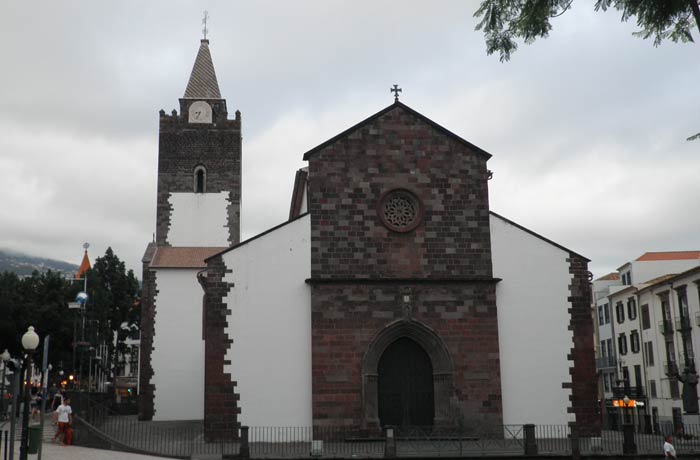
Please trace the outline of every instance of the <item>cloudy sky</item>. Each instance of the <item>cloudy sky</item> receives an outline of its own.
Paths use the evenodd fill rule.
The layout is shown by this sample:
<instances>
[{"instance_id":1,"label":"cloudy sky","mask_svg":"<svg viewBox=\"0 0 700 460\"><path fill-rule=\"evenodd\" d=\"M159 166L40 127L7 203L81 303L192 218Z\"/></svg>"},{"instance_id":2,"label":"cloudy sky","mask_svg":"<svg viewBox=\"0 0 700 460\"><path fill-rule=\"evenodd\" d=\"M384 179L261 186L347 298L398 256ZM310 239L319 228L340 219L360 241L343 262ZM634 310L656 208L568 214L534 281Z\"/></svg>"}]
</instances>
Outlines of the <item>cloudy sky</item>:
<instances>
[{"instance_id":1,"label":"cloudy sky","mask_svg":"<svg viewBox=\"0 0 700 460\"><path fill-rule=\"evenodd\" d=\"M634 23L621 23L618 12L594 13L589 1L574 2L574 9L556 20L550 38L520 48L508 64L486 54L482 34L474 30L477 0L441 1L184 1L43 1L3 1L0 9L0 247L78 263L86 240L93 258L110 246L140 276L140 257L155 228L158 111L176 108L185 88L201 37L201 11L209 10L210 46L222 93L231 111L242 111L244 166L242 231L246 238L283 221L287 216L294 171L303 166L302 153L393 102L389 87L396 82L403 88L401 101L494 155L488 165L495 174L490 184L491 209L589 258L595 276L603 275L646 251L699 249L700 143L684 139L700 130L697 82L700 71L700 45L666 43L655 49L651 42L633 37Z\"/></svg>"}]
</instances>

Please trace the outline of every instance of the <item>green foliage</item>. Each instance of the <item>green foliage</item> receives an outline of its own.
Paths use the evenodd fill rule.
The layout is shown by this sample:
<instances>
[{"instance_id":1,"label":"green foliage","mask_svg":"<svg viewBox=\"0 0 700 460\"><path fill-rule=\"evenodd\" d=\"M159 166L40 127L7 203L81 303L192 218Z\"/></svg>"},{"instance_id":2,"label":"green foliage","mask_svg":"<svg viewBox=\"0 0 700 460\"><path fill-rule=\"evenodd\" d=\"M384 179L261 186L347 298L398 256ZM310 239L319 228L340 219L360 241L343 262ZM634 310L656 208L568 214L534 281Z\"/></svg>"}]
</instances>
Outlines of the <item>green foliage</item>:
<instances>
[{"instance_id":1,"label":"green foliage","mask_svg":"<svg viewBox=\"0 0 700 460\"><path fill-rule=\"evenodd\" d=\"M42 339L50 334L49 362L58 367L61 362L66 370L72 367L72 350L74 323L81 324L78 310L68 310L68 302L74 301L78 292L83 289L83 283L65 279L58 273L49 271L45 273L34 272L31 276L22 278L11 272L0 273L0 352L6 348L16 357L21 353L21 336L31 324ZM124 263L108 248L104 256L96 259L93 268L86 273L89 299L86 309L86 338L94 347L103 342L109 344L110 350L114 350L112 338L114 331L118 331L122 322L139 323L139 312L135 305L140 294L138 282L132 270L126 271ZM77 340L81 339L80 325ZM119 334L123 342L124 334Z\"/></svg>"},{"instance_id":2,"label":"green foliage","mask_svg":"<svg viewBox=\"0 0 700 460\"><path fill-rule=\"evenodd\" d=\"M510 59L512 53L517 50L517 41L521 40L528 45L538 38L546 38L552 28L551 20L561 15L571 7L573 0L483 0L474 15L482 20L476 25L476 30L483 30L489 55L498 52L502 62ZM596 0L594 7L596 11L606 11L612 8L622 12L622 22L635 17L640 30L634 34L646 39L651 37L656 47L664 40L668 39L674 42L684 42L693 41L690 30L696 25L700 30L700 11L697 0Z\"/></svg>"},{"instance_id":3,"label":"green foliage","mask_svg":"<svg viewBox=\"0 0 700 460\"><path fill-rule=\"evenodd\" d=\"M114 355L115 349L111 339L114 333L120 331L120 327L123 322L128 322L137 315L135 305L139 296L139 284L132 270L126 271L124 263L115 255L110 247L106 251L104 256L96 259L92 268L87 272L88 282L89 310L93 328L93 332L104 338L109 337L110 357ZM117 348L122 351L125 334L119 334Z\"/></svg>"}]
</instances>

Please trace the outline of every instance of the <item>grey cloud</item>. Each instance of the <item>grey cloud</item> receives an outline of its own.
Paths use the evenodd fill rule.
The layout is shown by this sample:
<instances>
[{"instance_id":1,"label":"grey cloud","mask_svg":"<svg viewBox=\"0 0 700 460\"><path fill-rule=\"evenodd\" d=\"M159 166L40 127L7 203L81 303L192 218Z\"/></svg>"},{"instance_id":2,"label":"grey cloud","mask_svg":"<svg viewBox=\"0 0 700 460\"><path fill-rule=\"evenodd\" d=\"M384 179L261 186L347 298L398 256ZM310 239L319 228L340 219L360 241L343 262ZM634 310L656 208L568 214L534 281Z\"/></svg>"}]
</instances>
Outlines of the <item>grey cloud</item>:
<instances>
[{"instance_id":1,"label":"grey cloud","mask_svg":"<svg viewBox=\"0 0 700 460\"><path fill-rule=\"evenodd\" d=\"M286 219L294 170L302 166L301 153L393 102L387 88L395 82L403 86L402 101L495 155L488 165L497 173L490 185L492 209L592 259L591 269L599 276L650 249L699 249L697 203L700 187L692 172L699 170L698 145L683 140L700 129L696 107L697 45L665 44L658 48L631 36L634 24L620 23L617 13L597 14L581 6L556 20L550 38L521 48L507 65L485 55L482 34L473 30L475 1L417 2L324 1L284 2L170 1L74 2L4 2L0 9L0 51L6 71L0 75L0 181L12 187L0 187L0 245L78 263L83 240L91 241L93 258L110 245L135 269L154 227L158 110L177 108L199 44L201 9L210 10L211 49L222 92L231 110L242 110L244 144L243 235L251 236Z\"/></svg>"}]
</instances>

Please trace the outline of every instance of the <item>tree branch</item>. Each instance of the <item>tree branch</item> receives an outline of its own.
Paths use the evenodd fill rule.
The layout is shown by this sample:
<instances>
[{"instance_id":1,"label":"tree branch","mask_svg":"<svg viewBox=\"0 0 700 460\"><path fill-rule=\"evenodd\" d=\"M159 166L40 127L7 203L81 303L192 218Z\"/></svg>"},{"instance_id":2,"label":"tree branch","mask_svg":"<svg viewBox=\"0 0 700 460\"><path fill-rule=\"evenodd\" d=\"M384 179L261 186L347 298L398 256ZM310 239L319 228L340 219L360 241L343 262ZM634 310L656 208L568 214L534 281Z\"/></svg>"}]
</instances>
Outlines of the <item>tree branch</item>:
<instances>
[{"instance_id":1,"label":"tree branch","mask_svg":"<svg viewBox=\"0 0 700 460\"><path fill-rule=\"evenodd\" d=\"M699 31L700 33L700 7L697 0L689 0L690 6Z\"/></svg>"}]
</instances>

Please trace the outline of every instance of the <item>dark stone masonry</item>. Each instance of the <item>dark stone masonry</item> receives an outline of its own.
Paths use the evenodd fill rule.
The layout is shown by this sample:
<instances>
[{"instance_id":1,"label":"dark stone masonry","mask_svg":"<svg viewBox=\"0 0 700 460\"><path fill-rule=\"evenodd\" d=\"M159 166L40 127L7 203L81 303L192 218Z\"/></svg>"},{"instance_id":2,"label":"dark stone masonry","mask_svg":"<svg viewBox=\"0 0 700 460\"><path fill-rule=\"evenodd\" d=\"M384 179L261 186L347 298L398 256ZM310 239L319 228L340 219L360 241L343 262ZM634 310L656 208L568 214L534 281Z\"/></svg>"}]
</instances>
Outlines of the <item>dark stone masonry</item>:
<instances>
[{"instance_id":1,"label":"dark stone masonry","mask_svg":"<svg viewBox=\"0 0 700 460\"><path fill-rule=\"evenodd\" d=\"M377 403L377 360L396 338L406 337L421 345L433 362L434 424L446 426L498 425L502 421L497 313L494 280L492 276L486 160L491 156L401 104L396 103L305 155L309 162L309 208L311 216L311 243L313 424L377 429L380 424Z\"/></svg>"},{"instance_id":2,"label":"dark stone masonry","mask_svg":"<svg viewBox=\"0 0 700 460\"><path fill-rule=\"evenodd\" d=\"M224 281L225 274L232 272L224 266L223 258L219 255L208 260L207 274L203 273L199 280L203 287L205 292L204 328L203 335L206 339L205 344L205 396L204 420L205 432L208 440L216 440L229 439L237 437L239 428L238 415L240 411L238 404L239 396L235 391L236 382L232 378L231 374L224 372L224 366L230 365L230 361L225 358L228 350L233 342L224 331L228 325L227 317L231 313L225 305L224 299L233 285Z\"/></svg>"}]
</instances>

